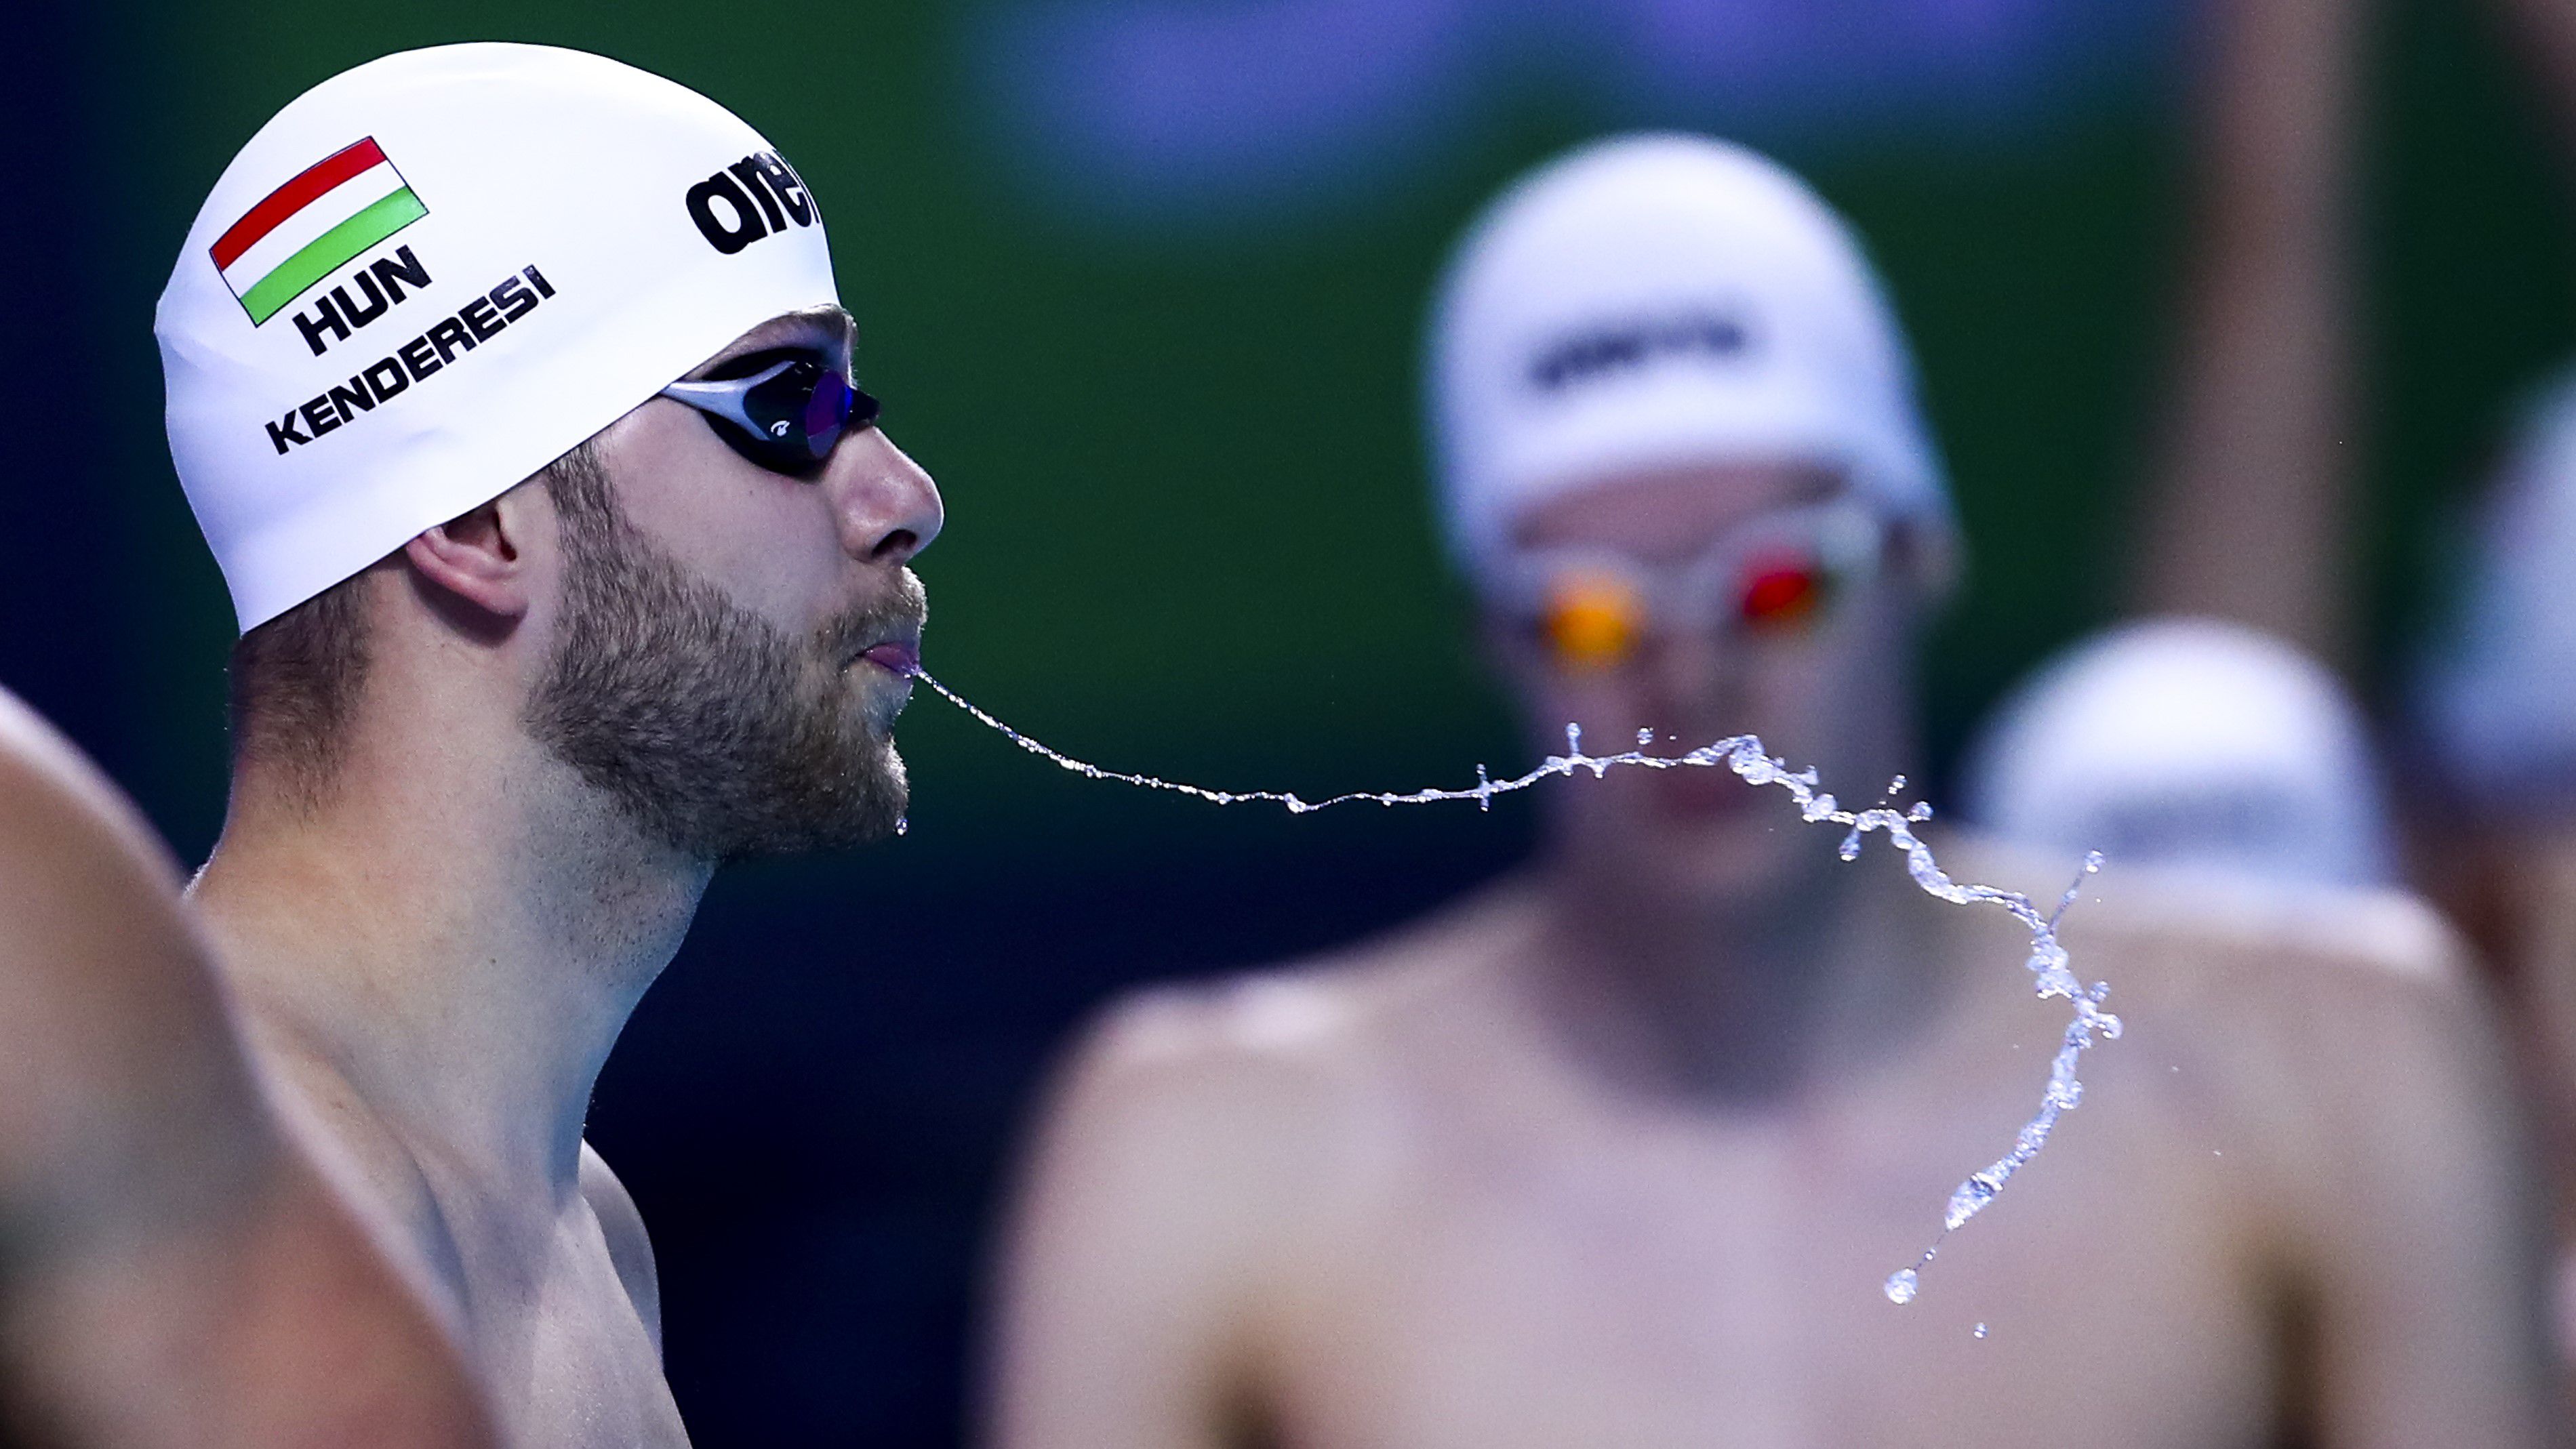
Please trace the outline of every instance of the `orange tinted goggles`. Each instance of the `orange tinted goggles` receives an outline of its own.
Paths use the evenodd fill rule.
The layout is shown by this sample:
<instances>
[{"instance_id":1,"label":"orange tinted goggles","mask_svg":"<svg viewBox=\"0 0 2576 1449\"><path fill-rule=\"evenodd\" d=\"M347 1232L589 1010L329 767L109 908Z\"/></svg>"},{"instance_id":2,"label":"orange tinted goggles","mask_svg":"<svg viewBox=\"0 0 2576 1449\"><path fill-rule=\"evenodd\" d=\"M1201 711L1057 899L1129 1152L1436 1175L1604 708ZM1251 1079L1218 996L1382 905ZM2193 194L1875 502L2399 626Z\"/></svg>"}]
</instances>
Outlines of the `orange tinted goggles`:
<instances>
[{"instance_id":1,"label":"orange tinted goggles","mask_svg":"<svg viewBox=\"0 0 2576 1449\"><path fill-rule=\"evenodd\" d=\"M1526 623L1560 664L1573 669L1607 669L1627 662L1653 633L1677 631L1732 636L1794 637L1822 625L1851 585L1877 566L1882 553L1883 527L1875 514L1857 504L1839 503L1766 515L1714 539L1699 555L1676 564L1652 564L1609 550L1530 550L1513 557L1501 601Z\"/></svg>"}]
</instances>

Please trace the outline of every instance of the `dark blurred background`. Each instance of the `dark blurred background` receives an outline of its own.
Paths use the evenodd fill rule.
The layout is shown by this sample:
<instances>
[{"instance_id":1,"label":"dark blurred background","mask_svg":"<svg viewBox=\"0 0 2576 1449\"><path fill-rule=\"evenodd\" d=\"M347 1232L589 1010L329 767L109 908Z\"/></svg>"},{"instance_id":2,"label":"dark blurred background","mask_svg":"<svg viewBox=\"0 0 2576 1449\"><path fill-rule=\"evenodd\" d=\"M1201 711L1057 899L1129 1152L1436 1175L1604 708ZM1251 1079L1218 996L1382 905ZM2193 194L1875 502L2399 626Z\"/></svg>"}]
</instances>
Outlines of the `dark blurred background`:
<instances>
[{"instance_id":1,"label":"dark blurred background","mask_svg":"<svg viewBox=\"0 0 2576 1449\"><path fill-rule=\"evenodd\" d=\"M596 50L681 80L739 111L794 159L828 208L843 296L862 321L861 376L947 495L949 529L921 566L934 602L930 668L1005 717L1077 754L1215 784L1327 791L1457 781L1529 756L1478 669L1430 528L1415 375L1425 297L1457 228L1514 173L1587 136L1638 125L1693 126L1754 141L1802 167L1870 238L1914 335L1973 551L1970 582L1936 633L1927 678L1934 789L1973 718L2024 667L2117 611L2177 281L2192 13L2186 0L972 0L952 4L734 7L694 0L398 6L282 0L242 8L113 0L24 11L5 23L8 316L0 388L0 678L62 724L140 799L185 858L201 859L222 816L227 605L163 451L151 310L194 209L231 153L285 100L339 69L393 49L472 38L542 41ZM639 1198L661 1254L671 1379L701 1444L954 1444L962 1430L979 1259L1013 1136L1052 1051L1117 987L1309 952L1401 918L1509 864L1528 839L1526 811L1234 813L1077 780L1020 755L925 694L902 731L916 786L909 837L848 856L730 871L608 1066L592 1135ZM2362 682L2372 686L2438 587L2444 534L2514 391L2576 348L2576 229L2508 44L2456 0L2389 0L2375 38L2367 150L2369 371Z\"/></svg>"}]
</instances>

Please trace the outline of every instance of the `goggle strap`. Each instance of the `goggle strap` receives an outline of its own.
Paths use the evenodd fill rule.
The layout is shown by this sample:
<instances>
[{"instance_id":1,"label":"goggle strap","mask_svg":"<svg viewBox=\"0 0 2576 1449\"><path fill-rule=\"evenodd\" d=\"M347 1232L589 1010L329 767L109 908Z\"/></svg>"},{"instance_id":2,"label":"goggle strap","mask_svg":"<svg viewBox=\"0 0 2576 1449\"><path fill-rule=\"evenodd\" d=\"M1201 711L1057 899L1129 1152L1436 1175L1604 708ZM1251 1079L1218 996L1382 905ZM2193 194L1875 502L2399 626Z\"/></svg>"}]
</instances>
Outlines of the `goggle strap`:
<instances>
[{"instance_id":1,"label":"goggle strap","mask_svg":"<svg viewBox=\"0 0 2576 1449\"><path fill-rule=\"evenodd\" d=\"M788 357L748 377L718 381L677 381L662 389L661 394L732 423L756 437L765 437L761 426L749 416L743 400L752 389L779 376L798 364L798 359Z\"/></svg>"}]
</instances>

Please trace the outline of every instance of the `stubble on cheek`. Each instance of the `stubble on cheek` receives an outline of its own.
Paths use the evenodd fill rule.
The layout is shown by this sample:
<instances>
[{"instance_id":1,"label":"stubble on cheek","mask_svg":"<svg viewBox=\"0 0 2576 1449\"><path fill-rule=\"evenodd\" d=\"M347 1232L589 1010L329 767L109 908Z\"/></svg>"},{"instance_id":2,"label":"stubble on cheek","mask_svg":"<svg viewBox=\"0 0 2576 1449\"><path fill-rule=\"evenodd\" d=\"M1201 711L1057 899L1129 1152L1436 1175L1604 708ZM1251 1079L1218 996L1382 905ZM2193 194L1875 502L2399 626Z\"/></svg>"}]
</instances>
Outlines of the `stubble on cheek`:
<instances>
[{"instance_id":1,"label":"stubble on cheek","mask_svg":"<svg viewBox=\"0 0 2576 1449\"><path fill-rule=\"evenodd\" d=\"M747 610L614 518L567 530L566 625L559 645L527 709L531 734L621 806L647 833L694 857L719 860L837 847L889 835L905 807L909 784L890 735L901 691L873 689L842 663L869 643L919 624L924 602L918 581L906 571L889 597L846 612L802 638Z\"/></svg>"}]
</instances>

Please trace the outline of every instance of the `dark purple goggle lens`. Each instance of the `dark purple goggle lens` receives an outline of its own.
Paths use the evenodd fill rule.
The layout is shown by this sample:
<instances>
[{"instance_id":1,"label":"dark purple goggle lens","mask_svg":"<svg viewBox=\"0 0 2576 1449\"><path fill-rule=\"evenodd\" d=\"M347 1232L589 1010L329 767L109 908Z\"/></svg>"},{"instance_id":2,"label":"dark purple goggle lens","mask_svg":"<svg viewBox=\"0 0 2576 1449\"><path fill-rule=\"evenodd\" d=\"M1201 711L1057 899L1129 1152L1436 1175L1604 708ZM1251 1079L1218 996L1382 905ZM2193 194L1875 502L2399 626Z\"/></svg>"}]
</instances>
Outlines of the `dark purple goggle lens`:
<instances>
[{"instance_id":1,"label":"dark purple goggle lens","mask_svg":"<svg viewBox=\"0 0 2576 1449\"><path fill-rule=\"evenodd\" d=\"M853 387L848 378L811 354L795 358L742 391L740 409L753 426L747 430L725 419L714 419L719 433L748 459L772 470L794 474L806 472L825 459L848 429L873 424L880 412L878 401Z\"/></svg>"},{"instance_id":2,"label":"dark purple goggle lens","mask_svg":"<svg viewBox=\"0 0 2576 1449\"><path fill-rule=\"evenodd\" d=\"M807 454L817 461L827 457L851 419L856 415L859 395L846 378L826 370L814 384L803 411L803 429ZM873 407L864 422L874 418Z\"/></svg>"}]
</instances>

